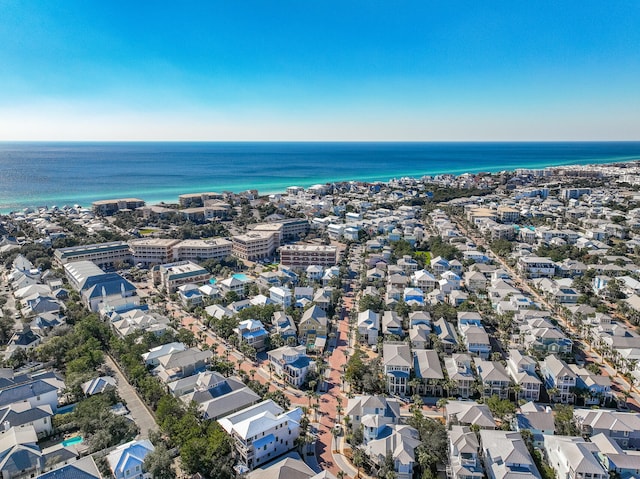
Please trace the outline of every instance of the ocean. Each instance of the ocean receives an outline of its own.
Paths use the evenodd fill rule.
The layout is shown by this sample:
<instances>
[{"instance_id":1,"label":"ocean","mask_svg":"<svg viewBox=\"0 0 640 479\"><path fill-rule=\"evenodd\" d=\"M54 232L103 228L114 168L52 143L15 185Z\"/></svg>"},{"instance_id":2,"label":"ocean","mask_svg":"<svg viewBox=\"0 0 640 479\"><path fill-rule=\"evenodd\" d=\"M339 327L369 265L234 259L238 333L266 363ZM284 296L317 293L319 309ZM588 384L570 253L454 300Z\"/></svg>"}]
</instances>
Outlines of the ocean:
<instances>
[{"instance_id":1,"label":"ocean","mask_svg":"<svg viewBox=\"0 0 640 479\"><path fill-rule=\"evenodd\" d=\"M179 194L209 191L241 191L256 188L260 194L283 191L288 186L310 186L314 184L348 180L383 181L404 176L418 177L445 173L460 174L467 172L494 172L519 168L543 168L549 166L607 163L640 160L640 142L444 143L296 142L208 142L18 143L0 142L0 212L14 211L27 207L80 204L87 207L94 200L124 197L138 197L150 204L162 201L175 203Z\"/></svg>"}]
</instances>

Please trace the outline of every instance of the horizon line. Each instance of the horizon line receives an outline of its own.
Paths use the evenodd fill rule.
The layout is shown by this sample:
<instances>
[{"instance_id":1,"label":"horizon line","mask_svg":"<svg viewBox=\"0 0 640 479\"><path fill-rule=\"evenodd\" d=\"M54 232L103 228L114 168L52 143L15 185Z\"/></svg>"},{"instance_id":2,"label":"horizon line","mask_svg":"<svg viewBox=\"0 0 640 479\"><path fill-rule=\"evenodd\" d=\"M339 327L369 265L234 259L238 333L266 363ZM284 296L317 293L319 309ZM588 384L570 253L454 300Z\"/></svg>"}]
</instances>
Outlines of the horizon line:
<instances>
[{"instance_id":1,"label":"horizon line","mask_svg":"<svg viewBox=\"0 0 640 479\"><path fill-rule=\"evenodd\" d=\"M587 140L573 139L513 139L457 140L364 140L360 139L348 140L315 140L311 139L301 140L282 139L266 140L247 139L241 140L219 140L197 139L83 139L26 139L0 139L0 144L5 143L377 143L382 144L405 143L425 144L430 143L457 143L462 144L467 143L633 143L640 142L640 138L637 139L591 139Z\"/></svg>"}]
</instances>

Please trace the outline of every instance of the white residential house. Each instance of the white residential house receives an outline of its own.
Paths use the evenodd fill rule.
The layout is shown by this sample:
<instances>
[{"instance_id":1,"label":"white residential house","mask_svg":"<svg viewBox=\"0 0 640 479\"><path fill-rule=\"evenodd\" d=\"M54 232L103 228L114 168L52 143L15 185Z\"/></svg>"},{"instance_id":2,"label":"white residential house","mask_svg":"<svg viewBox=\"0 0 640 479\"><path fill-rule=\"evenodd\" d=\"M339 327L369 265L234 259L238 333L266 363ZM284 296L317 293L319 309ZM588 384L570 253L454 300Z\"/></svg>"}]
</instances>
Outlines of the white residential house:
<instances>
[{"instance_id":1,"label":"white residential house","mask_svg":"<svg viewBox=\"0 0 640 479\"><path fill-rule=\"evenodd\" d=\"M480 430L480 437L484 461L487 466L486 471L489 479L506 479L514 477L521 479L540 479L541 477L529 452L519 432L512 432L497 430Z\"/></svg>"},{"instance_id":2,"label":"white residential house","mask_svg":"<svg viewBox=\"0 0 640 479\"><path fill-rule=\"evenodd\" d=\"M119 446L108 454L107 461L115 479L151 479L151 475L146 472L144 468L144 461L147 455L156 449L147 438L142 440L137 440L126 443Z\"/></svg>"},{"instance_id":3,"label":"white residential house","mask_svg":"<svg viewBox=\"0 0 640 479\"><path fill-rule=\"evenodd\" d=\"M355 431L361 427L363 428L363 441L366 445L371 441L377 439L388 432L388 426L398 424L401 416L399 400L382 396L362 395L348 399L347 405L345 409L345 415L350 418L351 429Z\"/></svg>"},{"instance_id":4,"label":"white residential house","mask_svg":"<svg viewBox=\"0 0 640 479\"><path fill-rule=\"evenodd\" d=\"M557 477L569 479L609 479L609 472L603 468L596 455L599 451L597 445L590 442L586 442L582 437L552 436L544 436L544 450L550 466L556 471Z\"/></svg>"},{"instance_id":5,"label":"white residential house","mask_svg":"<svg viewBox=\"0 0 640 479\"><path fill-rule=\"evenodd\" d=\"M568 366L565 362L554 355L549 355L540 364L540 372L544 379L547 390L556 390L552 396L555 402L568 403L573 403L575 399L573 390L576 386L577 380L577 376Z\"/></svg>"},{"instance_id":6,"label":"white residential house","mask_svg":"<svg viewBox=\"0 0 640 479\"><path fill-rule=\"evenodd\" d=\"M541 381L536 374L536 363L534 359L518 350L512 349L508 351L509 357L507 361L507 368L514 383L519 386L519 390L517 394L518 399L522 399L526 401L539 401Z\"/></svg>"},{"instance_id":7,"label":"white residential house","mask_svg":"<svg viewBox=\"0 0 640 479\"><path fill-rule=\"evenodd\" d=\"M449 262L445 259L439 256L438 256L430 261L431 268L436 276L439 277L445 272L450 270Z\"/></svg>"},{"instance_id":8,"label":"white residential house","mask_svg":"<svg viewBox=\"0 0 640 479\"><path fill-rule=\"evenodd\" d=\"M365 448L365 452L373 462L379 465L384 464L387 454L391 453L394 466L394 470L398 479L413 479L415 461L415 449L421 444L418 431L413 427L406 425L394 425L389 427L391 433L381 438L369 442Z\"/></svg>"},{"instance_id":9,"label":"white residential house","mask_svg":"<svg viewBox=\"0 0 640 479\"><path fill-rule=\"evenodd\" d=\"M451 477L454 479L482 479L484 474L480 460L478 436L467 426L453 425L449 432L449 455L451 467Z\"/></svg>"},{"instance_id":10,"label":"white residential house","mask_svg":"<svg viewBox=\"0 0 640 479\"><path fill-rule=\"evenodd\" d=\"M302 345L297 347L285 346L267 352L269 361L274 373L282 377L288 383L299 388L305 381L308 372L315 369L315 363L306 353L306 346Z\"/></svg>"},{"instance_id":11,"label":"white residential house","mask_svg":"<svg viewBox=\"0 0 640 479\"><path fill-rule=\"evenodd\" d=\"M360 337L363 341L370 345L376 345L380 330L380 315L372 310L368 310L359 313L357 319L357 326Z\"/></svg>"},{"instance_id":12,"label":"white residential house","mask_svg":"<svg viewBox=\"0 0 640 479\"><path fill-rule=\"evenodd\" d=\"M291 306L292 302L292 291L288 288L284 286L278 286L276 287L271 287L269 290L269 296L271 300L274 304L279 305L285 308Z\"/></svg>"},{"instance_id":13,"label":"white residential house","mask_svg":"<svg viewBox=\"0 0 640 479\"><path fill-rule=\"evenodd\" d=\"M435 350L420 349L413 351L413 366L415 378L419 380L418 387L412 392L424 396L438 396L442 394L442 381L445 379L438 354Z\"/></svg>"},{"instance_id":14,"label":"white residential house","mask_svg":"<svg viewBox=\"0 0 640 479\"><path fill-rule=\"evenodd\" d=\"M420 270L413 273L411 277L412 283L415 286L425 292L429 292L434 290L438 284L436 279L433 274L426 270Z\"/></svg>"},{"instance_id":15,"label":"white residential house","mask_svg":"<svg viewBox=\"0 0 640 479\"><path fill-rule=\"evenodd\" d=\"M387 390L390 394L395 395L406 396L409 392L408 384L413 362L410 350L410 346L404 342L387 342L383 344L383 363L384 373L387 379Z\"/></svg>"},{"instance_id":16,"label":"white residential house","mask_svg":"<svg viewBox=\"0 0 640 479\"><path fill-rule=\"evenodd\" d=\"M259 320L251 319L240 321L234 331L238 336L239 344L246 343L258 352L263 351L266 346L265 342L268 334L263 325Z\"/></svg>"},{"instance_id":17,"label":"white residential house","mask_svg":"<svg viewBox=\"0 0 640 479\"><path fill-rule=\"evenodd\" d=\"M452 356L444 359L445 368L449 379L455 387L451 390L447 390L447 395L451 395L455 394L463 398L469 398L473 393L472 389L475 379L471 366L472 362L471 356L467 354L453 354Z\"/></svg>"},{"instance_id":18,"label":"white residential house","mask_svg":"<svg viewBox=\"0 0 640 479\"><path fill-rule=\"evenodd\" d=\"M479 404L474 401L465 401L455 400L448 402L445 406L445 411L447 424L451 426L456 425L463 425L468 426L475 425L482 429L496 429L496 424L489 408L486 404Z\"/></svg>"},{"instance_id":19,"label":"white residential house","mask_svg":"<svg viewBox=\"0 0 640 479\"><path fill-rule=\"evenodd\" d=\"M545 277L552 278L555 274L555 263L550 258L533 256L525 256L518 258L517 265L520 272L529 278L536 278Z\"/></svg>"},{"instance_id":20,"label":"white residential house","mask_svg":"<svg viewBox=\"0 0 640 479\"><path fill-rule=\"evenodd\" d=\"M499 361L487 361L476 357L475 362L476 369L483 386L483 396L486 398L496 395L501 399L508 399L509 391L510 378L504 366Z\"/></svg>"},{"instance_id":21,"label":"white residential house","mask_svg":"<svg viewBox=\"0 0 640 479\"><path fill-rule=\"evenodd\" d=\"M402 318L394 311L384 311L382 315L382 328L383 334L391 334L396 336L403 337L404 333L402 325Z\"/></svg>"},{"instance_id":22,"label":"white residential house","mask_svg":"<svg viewBox=\"0 0 640 479\"><path fill-rule=\"evenodd\" d=\"M272 400L266 400L218 420L223 429L231 436L237 455L238 462L244 470L251 470L270 461L291 450L295 447L295 442L300 433L300 424L303 414L299 407L286 412Z\"/></svg>"}]
</instances>

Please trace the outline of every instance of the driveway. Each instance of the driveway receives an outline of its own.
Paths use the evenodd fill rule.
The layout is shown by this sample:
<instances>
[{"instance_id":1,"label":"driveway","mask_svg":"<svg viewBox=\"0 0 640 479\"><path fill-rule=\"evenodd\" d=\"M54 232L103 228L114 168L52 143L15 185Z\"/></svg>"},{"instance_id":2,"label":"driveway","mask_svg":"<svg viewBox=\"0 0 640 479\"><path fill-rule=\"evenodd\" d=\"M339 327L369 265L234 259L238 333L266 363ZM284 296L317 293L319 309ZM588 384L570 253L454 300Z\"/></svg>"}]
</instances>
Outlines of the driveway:
<instances>
[{"instance_id":1,"label":"driveway","mask_svg":"<svg viewBox=\"0 0 640 479\"><path fill-rule=\"evenodd\" d=\"M138 426L140 430L138 438L148 438L150 430L159 430L154 417L146 406L137 394L134 388L128 382L114 361L109 355L105 355L105 362L112 371L117 381L117 390L119 395L126 403L126 405L134 421Z\"/></svg>"}]
</instances>

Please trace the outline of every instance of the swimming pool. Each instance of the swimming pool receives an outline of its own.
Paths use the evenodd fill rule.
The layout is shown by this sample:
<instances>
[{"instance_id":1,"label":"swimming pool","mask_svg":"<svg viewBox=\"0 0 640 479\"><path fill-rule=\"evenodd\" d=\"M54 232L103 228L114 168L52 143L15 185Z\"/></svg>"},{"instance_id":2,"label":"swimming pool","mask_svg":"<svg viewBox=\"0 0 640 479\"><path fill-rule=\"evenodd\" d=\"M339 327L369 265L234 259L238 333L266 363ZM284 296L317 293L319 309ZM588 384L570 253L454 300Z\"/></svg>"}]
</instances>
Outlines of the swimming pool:
<instances>
[{"instance_id":1,"label":"swimming pool","mask_svg":"<svg viewBox=\"0 0 640 479\"><path fill-rule=\"evenodd\" d=\"M79 444L83 442L83 437L81 436L75 436L70 438L63 441L62 440L62 445L65 447Z\"/></svg>"},{"instance_id":2,"label":"swimming pool","mask_svg":"<svg viewBox=\"0 0 640 479\"><path fill-rule=\"evenodd\" d=\"M242 273L232 274L233 278L234 278L238 279L242 281L247 281L248 279L247 275Z\"/></svg>"}]
</instances>

